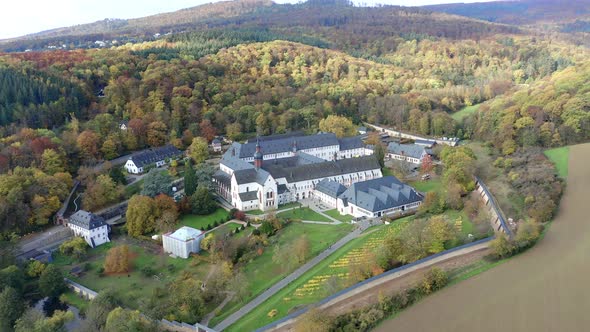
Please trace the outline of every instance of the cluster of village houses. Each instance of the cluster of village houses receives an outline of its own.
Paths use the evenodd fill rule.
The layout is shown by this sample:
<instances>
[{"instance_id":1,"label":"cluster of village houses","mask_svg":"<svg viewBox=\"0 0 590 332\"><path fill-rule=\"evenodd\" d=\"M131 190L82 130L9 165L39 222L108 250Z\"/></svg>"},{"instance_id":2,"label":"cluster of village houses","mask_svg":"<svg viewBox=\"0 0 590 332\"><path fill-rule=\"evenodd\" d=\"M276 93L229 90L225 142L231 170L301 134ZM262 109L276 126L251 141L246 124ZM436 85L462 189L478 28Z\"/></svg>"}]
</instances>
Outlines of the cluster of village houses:
<instances>
[{"instance_id":1,"label":"cluster of village houses","mask_svg":"<svg viewBox=\"0 0 590 332\"><path fill-rule=\"evenodd\" d=\"M332 133L320 133L313 135L304 135L301 131L293 133L261 137L241 143L232 142L221 158L218 171L214 174L213 179L218 195L235 208L244 211L256 210L267 211L276 210L280 205L307 199L316 200L344 215L350 215L356 218L373 218L412 212L422 204L423 195L410 186L391 176L383 176L379 163L372 155L374 149L364 143L361 136L338 138ZM109 241L109 226L103 218L82 210L71 215L67 224L77 236L82 236L92 248ZM183 152L171 145L145 150L130 157L124 166L129 174L143 173L152 167L160 167L175 159L183 158ZM164 251L178 257L186 258L193 252L197 252L205 232L185 226L178 230L162 235ZM435 143L428 140L417 140L412 144L389 142L386 158L407 162L416 167L420 165ZM212 151L221 152L223 138L216 138L211 145ZM366 129L360 128L359 133L365 135Z\"/></svg>"}]
</instances>

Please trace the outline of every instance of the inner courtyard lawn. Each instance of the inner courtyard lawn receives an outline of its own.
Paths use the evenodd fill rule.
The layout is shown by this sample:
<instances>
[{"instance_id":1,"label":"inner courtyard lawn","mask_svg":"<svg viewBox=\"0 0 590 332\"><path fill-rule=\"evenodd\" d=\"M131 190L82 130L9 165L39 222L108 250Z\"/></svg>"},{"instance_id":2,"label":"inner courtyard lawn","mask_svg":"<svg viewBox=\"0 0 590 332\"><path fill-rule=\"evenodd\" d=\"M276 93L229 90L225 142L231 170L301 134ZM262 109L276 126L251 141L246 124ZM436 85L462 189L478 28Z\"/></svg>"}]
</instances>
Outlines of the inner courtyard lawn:
<instances>
[{"instance_id":1,"label":"inner courtyard lawn","mask_svg":"<svg viewBox=\"0 0 590 332\"><path fill-rule=\"evenodd\" d=\"M338 211L337 209L331 209L333 210L324 211L325 214L331 217L343 222L347 222L347 223L352 221L352 216L350 215L341 215Z\"/></svg>"},{"instance_id":2,"label":"inner courtyard lawn","mask_svg":"<svg viewBox=\"0 0 590 332\"><path fill-rule=\"evenodd\" d=\"M326 222L332 222L331 220L307 207L301 208L294 208L294 209L278 213L277 217L286 219L290 219L295 220L293 219L313 221Z\"/></svg>"}]
</instances>

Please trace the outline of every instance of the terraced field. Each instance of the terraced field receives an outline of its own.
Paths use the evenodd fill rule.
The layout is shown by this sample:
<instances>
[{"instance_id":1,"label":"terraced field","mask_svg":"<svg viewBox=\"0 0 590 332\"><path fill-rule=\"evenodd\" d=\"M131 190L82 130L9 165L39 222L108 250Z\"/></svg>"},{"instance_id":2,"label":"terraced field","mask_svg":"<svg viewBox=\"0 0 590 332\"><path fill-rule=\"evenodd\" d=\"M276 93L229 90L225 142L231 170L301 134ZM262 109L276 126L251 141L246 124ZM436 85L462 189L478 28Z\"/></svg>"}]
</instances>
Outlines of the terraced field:
<instances>
[{"instance_id":1,"label":"terraced field","mask_svg":"<svg viewBox=\"0 0 590 332\"><path fill-rule=\"evenodd\" d=\"M590 272L590 223L588 218L590 194L590 143L570 147L568 185L560 206L560 211L544 237L534 248L484 273L445 289L421 301L391 320L384 322L376 331L388 332L393 331L545 331L588 331L590 327L590 316L587 311L590 306L590 289L587 285Z\"/></svg>"}]
</instances>

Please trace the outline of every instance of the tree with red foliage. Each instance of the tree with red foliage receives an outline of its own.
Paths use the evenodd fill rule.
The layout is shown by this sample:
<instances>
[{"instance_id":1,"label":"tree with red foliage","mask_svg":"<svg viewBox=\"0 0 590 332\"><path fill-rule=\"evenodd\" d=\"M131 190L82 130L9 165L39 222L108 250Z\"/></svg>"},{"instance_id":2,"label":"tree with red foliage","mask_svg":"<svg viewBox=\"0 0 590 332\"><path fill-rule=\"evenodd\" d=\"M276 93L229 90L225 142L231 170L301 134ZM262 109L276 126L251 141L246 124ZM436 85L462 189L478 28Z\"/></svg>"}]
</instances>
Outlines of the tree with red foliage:
<instances>
[{"instance_id":1,"label":"tree with red foliage","mask_svg":"<svg viewBox=\"0 0 590 332\"><path fill-rule=\"evenodd\" d=\"M213 126L210 120L206 119L204 119L200 124L200 128L201 136L207 139L208 142L210 142L215 138L216 134L216 130Z\"/></svg>"},{"instance_id":2,"label":"tree with red foliage","mask_svg":"<svg viewBox=\"0 0 590 332\"><path fill-rule=\"evenodd\" d=\"M422 174L426 174L431 172L433 170L434 166L433 160L431 156L427 154L422 158L421 171Z\"/></svg>"}]
</instances>

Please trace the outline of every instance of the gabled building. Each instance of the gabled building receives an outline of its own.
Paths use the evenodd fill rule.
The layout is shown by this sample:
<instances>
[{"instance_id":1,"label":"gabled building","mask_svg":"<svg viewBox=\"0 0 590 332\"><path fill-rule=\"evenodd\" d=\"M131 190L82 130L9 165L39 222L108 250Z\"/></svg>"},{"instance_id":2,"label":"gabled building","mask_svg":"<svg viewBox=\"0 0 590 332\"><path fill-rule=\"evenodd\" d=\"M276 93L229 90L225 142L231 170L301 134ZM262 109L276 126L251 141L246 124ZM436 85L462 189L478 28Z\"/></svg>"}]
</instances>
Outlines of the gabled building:
<instances>
[{"instance_id":1,"label":"gabled building","mask_svg":"<svg viewBox=\"0 0 590 332\"><path fill-rule=\"evenodd\" d=\"M126 162L125 167L128 173L135 174L143 173L149 166L160 167L168 163L172 160L181 158L183 155L182 151L181 151L172 145L167 145L165 146L148 149L135 154Z\"/></svg>"},{"instance_id":2,"label":"gabled building","mask_svg":"<svg viewBox=\"0 0 590 332\"><path fill-rule=\"evenodd\" d=\"M402 144L395 142L390 142L387 148L387 153L388 157L392 159L397 160L408 162L413 164L420 165L424 157L431 154L430 150L423 145L413 144Z\"/></svg>"},{"instance_id":3,"label":"gabled building","mask_svg":"<svg viewBox=\"0 0 590 332\"><path fill-rule=\"evenodd\" d=\"M276 209L279 205L311 197L315 187L322 180L329 179L347 187L355 182L382 176L379 164L375 158L364 154L368 152L360 140L356 141L352 139L338 140L334 134L322 134L307 136L298 136L298 134L291 134L259 138L252 148L251 143L241 144L235 143L224 155L220 163L220 170L215 173L213 179L216 184L217 192L235 208L246 211L255 209L266 210ZM271 157L267 157L265 147L269 149Z\"/></svg>"},{"instance_id":4,"label":"gabled building","mask_svg":"<svg viewBox=\"0 0 590 332\"><path fill-rule=\"evenodd\" d=\"M347 214L356 217L380 217L397 213L405 213L416 210L421 204L423 200L423 196L414 189L408 185L403 183L393 176L388 176L380 178L356 183L352 184L349 188L337 197L336 209L343 215Z\"/></svg>"},{"instance_id":5,"label":"gabled building","mask_svg":"<svg viewBox=\"0 0 590 332\"><path fill-rule=\"evenodd\" d=\"M221 152L222 150L222 141L216 138L212 140L211 146L213 151L216 152Z\"/></svg>"},{"instance_id":6,"label":"gabled building","mask_svg":"<svg viewBox=\"0 0 590 332\"><path fill-rule=\"evenodd\" d=\"M103 218L96 215L90 212L82 210L79 210L70 217L66 226L73 230L74 234L77 236L83 237L89 245L93 248L110 241L108 233L109 233L109 227L106 223Z\"/></svg>"}]
</instances>

